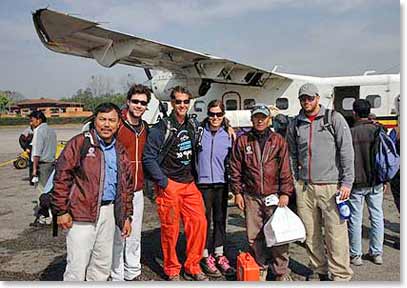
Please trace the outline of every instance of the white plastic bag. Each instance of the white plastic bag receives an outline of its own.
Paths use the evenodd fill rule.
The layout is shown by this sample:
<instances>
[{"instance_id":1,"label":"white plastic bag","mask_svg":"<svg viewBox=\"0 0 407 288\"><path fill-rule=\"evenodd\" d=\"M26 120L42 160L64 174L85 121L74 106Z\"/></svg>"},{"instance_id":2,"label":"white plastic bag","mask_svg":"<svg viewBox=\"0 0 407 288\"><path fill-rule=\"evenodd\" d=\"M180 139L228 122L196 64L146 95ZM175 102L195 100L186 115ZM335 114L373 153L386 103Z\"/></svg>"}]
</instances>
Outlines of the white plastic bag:
<instances>
[{"instance_id":1,"label":"white plastic bag","mask_svg":"<svg viewBox=\"0 0 407 288\"><path fill-rule=\"evenodd\" d=\"M284 207L277 207L274 213L266 223L263 228L264 233L267 247L277 246L297 241L304 242L306 238L306 234L304 225L300 218L286 206Z\"/></svg>"}]
</instances>

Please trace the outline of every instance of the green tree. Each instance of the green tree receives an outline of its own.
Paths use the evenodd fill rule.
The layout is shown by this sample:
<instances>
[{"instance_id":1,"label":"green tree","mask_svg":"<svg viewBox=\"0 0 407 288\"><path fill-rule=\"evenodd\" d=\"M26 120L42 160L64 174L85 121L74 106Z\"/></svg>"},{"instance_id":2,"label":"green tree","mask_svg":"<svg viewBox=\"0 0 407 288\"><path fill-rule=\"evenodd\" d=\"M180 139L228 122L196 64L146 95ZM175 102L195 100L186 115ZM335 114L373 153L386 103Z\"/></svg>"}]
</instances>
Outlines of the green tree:
<instances>
[{"instance_id":1,"label":"green tree","mask_svg":"<svg viewBox=\"0 0 407 288\"><path fill-rule=\"evenodd\" d=\"M5 112L6 108L10 101L6 93L2 91L0 91L0 113L1 113Z\"/></svg>"}]
</instances>

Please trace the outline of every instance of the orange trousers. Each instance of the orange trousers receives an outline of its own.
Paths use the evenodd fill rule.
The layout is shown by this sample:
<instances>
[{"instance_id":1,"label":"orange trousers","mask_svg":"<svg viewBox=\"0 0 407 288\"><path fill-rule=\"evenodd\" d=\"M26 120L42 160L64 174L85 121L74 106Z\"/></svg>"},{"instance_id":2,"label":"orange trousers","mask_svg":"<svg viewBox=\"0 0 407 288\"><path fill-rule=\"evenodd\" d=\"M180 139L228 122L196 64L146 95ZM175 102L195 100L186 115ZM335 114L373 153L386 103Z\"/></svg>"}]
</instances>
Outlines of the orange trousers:
<instances>
[{"instance_id":1,"label":"orange trousers","mask_svg":"<svg viewBox=\"0 0 407 288\"><path fill-rule=\"evenodd\" d=\"M183 222L187 245L186 250L186 260L184 264L184 269L186 273L193 274L201 273L200 262L206 242L206 237L207 223L205 215L205 210L201 192L198 189L194 182L188 183L181 183L168 179L168 186L164 189L156 187L158 192L156 200L157 209L161 224L161 241L164 263L163 268L166 275L170 276L179 275L181 268L181 264L179 263L176 251L176 247L179 235L179 224L180 216Z\"/></svg>"}]
</instances>

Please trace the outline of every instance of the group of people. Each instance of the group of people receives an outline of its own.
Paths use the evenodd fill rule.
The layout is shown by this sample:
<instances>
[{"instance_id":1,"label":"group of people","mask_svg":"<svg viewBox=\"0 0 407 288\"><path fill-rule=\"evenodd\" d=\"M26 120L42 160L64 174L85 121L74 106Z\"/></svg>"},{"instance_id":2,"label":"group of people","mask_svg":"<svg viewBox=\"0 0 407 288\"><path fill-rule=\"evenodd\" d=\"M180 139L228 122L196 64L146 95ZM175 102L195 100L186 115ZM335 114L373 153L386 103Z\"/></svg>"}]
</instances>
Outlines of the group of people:
<instances>
[{"instance_id":1,"label":"group of people","mask_svg":"<svg viewBox=\"0 0 407 288\"><path fill-rule=\"evenodd\" d=\"M188 113L192 96L186 88L178 86L171 90L172 113L150 128L142 117L151 98L150 91L146 86L135 84L128 91L126 109L122 110L112 103L101 104L95 110L93 120L88 130L72 138L67 144L56 163L52 204L59 226L66 230L67 262L64 281L148 280L141 270L141 230L143 219L143 185L146 178L154 182L156 196L155 200L161 227L161 243L164 273L170 281L179 281L182 266L187 280L204 281L211 277L234 275L235 271L224 253L226 233L227 204L229 190L234 194L235 203L245 214L247 239L252 254L260 268L260 280L266 281L270 267L276 281L291 281L289 267L289 244L267 247L263 227L277 208L287 206L296 194L297 212L306 227L306 247L312 269L320 280L349 281L352 277L351 263L361 265L361 234L363 199L367 200L372 223L369 253L375 264L382 264L383 242L383 215L381 206L383 197L383 185L369 176L370 155L365 151L373 140L370 132L376 124L366 118L370 111L369 103L364 100L356 100L353 107L357 124L351 130L341 114L320 105L317 87L310 82L300 87L298 96L302 108L298 116L291 121L284 136L274 132L270 126L272 116L268 105L256 104L251 111L252 129L238 137L225 117L225 107L221 101L213 100L208 104L207 117L202 123ZM341 200L350 199L352 213L349 224L340 217L335 200L338 193ZM179 235L180 219L183 223L186 240L186 259L182 265L177 256L176 247ZM273 194L278 197L278 205L267 206L265 198Z\"/></svg>"}]
</instances>

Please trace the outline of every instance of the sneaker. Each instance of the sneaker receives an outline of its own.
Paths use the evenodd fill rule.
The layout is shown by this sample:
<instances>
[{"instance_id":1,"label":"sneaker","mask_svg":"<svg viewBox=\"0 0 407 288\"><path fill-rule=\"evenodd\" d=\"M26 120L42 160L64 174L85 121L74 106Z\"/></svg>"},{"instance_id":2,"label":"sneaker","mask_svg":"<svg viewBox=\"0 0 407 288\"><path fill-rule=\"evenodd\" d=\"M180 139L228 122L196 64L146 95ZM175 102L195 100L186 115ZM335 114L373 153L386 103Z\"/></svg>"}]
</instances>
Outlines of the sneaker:
<instances>
[{"instance_id":1,"label":"sneaker","mask_svg":"<svg viewBox=\"0 0 407 288\"><path fill-rule=\"evenodd\" d=\"M132 279L131 281L151 281L151 279L146 276L142 273Z\"/></svg>"},{"instance_id":2,"label":"sneaker","mask_svg":"<svg viewBox=\"0 0 407 288\"><path fill-rule=\"evenodd\" d=\"M224 255L216 257L216 265L218 268L221 274L225 275L226 276L231 276L235 275L236 271L232 266L231 268L229 261L226 256L222 256Z\"/></svg>"},{"instance_id":3,"label":"sneaker","mask_svg":"<svg viewBox=\"0 0 407 288\"><path fill-rule=\"evenodd\" d=\"M259 277L259 281L267 281L267 279L268 269L260 269Z\"/></svg>"},{"instance_id":4,"label":"sneaker","mask_svg":"<svg viewBox=\"0 0 407 288\"><path fill-rule=\"evenodd\" d=\"M213 277L221 277L222 275L221 273L216 266L215 262L215 258L211 255L210 255L207 257L202 258L201 263L200 263L203 270L206 275Z\"/></svg>"},{"instance_id":5,"label":"sneaker","mask_svg":"<svg viewBox=\"0 0 407 288\"><path fill-rule=\"evenodd\" d=\"M350 261L350 263L356 266L361 266L363 264L362 257L361 255L357 255L355 256L351 256Z\"/></svg>"},{"instance_id":6,"label":"sneaker","mask_svg":"<svg viewBox=\"0 0 407 288\"><path fill-rule=\"evenodd\" d=\"M209 281L208 277L205 273L201 272L196 274L190 274L186 272L184 272L184 277L186 280L193 281Z\"/></svg>"},{"instance_id":7,"label":"sneaker","mask_svg":"<svg viewBox=\"0 0 407 288\"><path fill-rule=\"evenodd\" d=\"M180 276L179 274L175 274L177 275L167 276L167 281L180 281Z\"/></svg>"},{"instance_id":8,"label":"sneaker","mask_svg":"<svg viewBox=\"0 0 407 288\"><path fill-rule=\"evenodd\" d=\"M377 265L381 265L383 264L383 260L382 255L378 254L379 255L369 255L370 260L375 264Z\"/></svg>"},{"instance_id":9,"label":"sneaker","mask_svg":"<svg viewBox=\"0 0 407 288\"><path fill-rule=\"evenodd\" d=\"M287 272L286 274L278 276L276 276L275 281L293 281L291 277Z\"/></svg>"}]
</instances>

